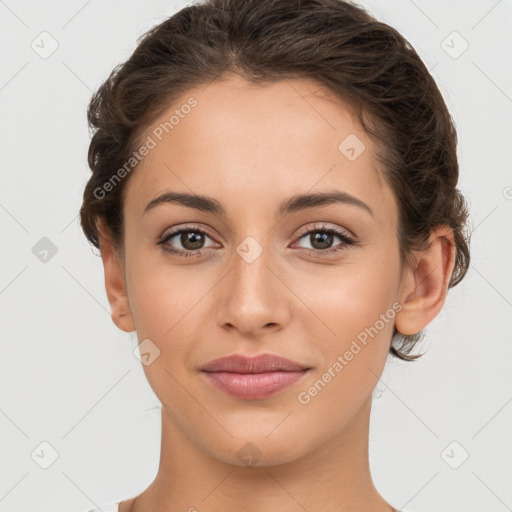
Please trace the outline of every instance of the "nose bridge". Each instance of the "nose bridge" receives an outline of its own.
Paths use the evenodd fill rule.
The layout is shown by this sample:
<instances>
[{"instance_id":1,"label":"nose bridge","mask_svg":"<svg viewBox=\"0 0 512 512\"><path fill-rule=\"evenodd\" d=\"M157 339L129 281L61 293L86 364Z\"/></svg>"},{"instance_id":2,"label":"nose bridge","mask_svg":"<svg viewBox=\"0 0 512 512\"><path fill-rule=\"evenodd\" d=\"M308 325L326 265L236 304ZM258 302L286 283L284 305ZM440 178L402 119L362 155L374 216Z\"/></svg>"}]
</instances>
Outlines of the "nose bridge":
<instances>
[{"instance_id":1,"label":"nose bridge","mask_svg":"<svg viewBox=\"0 0 512 512\"><path fill-rule=\"evenodd\" d=\"M246 302L268 300L270 297L265 297L273 286L271 283L273 276L268 267L272 265L272 256L269 244L260 237L261 243L254 236L247 236L235 249L235 253L233 256L233 266L234 266L231 284L233 295L238 295L238 299Z\"/></svg>"}]
</instances>

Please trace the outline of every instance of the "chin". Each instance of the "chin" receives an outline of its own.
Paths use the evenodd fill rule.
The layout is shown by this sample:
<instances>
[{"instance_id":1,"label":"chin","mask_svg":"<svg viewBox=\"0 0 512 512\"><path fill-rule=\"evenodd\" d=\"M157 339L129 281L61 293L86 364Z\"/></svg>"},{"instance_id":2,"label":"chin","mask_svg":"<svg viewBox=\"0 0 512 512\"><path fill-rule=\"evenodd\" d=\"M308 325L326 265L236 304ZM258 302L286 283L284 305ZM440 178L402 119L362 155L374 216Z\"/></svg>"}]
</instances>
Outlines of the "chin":
<instances>
[{"instance_id":1,"label":"chin","mask_svg":"<svg viewBox=\"0 0 512 512\"><path fill-rule=\"evenodd\" d=\"M252 435L247 433L247 429L239 435L232 431L234 438L227 436L221 441L209 447L209 451L212 456L228 464L240 467L257 468L271 467L289 463L301 457L308 449L303 440L308 438L307 434L296 439L283 431L280 436L276 431L268 435L268 430L256 432Z\"/></svg>"}]
</instances>

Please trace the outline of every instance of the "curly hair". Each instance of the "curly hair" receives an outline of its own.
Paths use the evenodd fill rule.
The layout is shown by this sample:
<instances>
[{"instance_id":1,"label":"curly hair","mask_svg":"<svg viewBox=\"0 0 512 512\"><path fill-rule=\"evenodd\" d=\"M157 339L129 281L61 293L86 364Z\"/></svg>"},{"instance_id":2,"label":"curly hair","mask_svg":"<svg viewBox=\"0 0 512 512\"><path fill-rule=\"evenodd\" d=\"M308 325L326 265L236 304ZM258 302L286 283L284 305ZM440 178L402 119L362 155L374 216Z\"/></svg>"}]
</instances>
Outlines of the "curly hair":
<instances>
[{"instance_id":1,"label":"curly hair","mask_svg":"<svg viewBox=\"0 0 512 512\"><path fill-rule=\"evenodd\" d=\"M87 113L92 136L88 153L88 161L92 174L85 187L80 214L81 226L88 240L99 250L98 220L102 218L109 230L116 249L123 251L123 192L131 174L112 187L112 177L132 156L141 134L177 97L191 88L234 73L255 84L294 78L310 78L327 87L346 102L367 134L377 142L377 159L383 164L384 178L394 192L399 208L398 231L401 268L411 261L412 251L426 249L432 228L445 224L453 229L456 251L454 268L448 286L453 287L463 279L469 267L468 209L465 198L456 187L458 179L457 136L453 121L437 85L411 44L393 28L377 20L362 7L340 0L206 0L185 7L141 36L133 53L125 62L117 65L92 96ZM423 338L424 332L404 336L395 328L389 353L403 360L411 361L421 356L411 354L411 349Z\"/></svg>"}]
</instances>

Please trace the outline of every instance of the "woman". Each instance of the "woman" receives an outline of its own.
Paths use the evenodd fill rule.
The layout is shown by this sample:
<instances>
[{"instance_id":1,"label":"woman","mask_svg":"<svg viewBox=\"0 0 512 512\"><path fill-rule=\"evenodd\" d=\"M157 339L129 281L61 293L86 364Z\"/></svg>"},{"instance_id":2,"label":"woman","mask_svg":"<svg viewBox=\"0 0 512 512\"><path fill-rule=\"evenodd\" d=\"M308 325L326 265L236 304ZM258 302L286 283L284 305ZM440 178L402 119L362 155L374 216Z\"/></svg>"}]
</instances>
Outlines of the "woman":
<instances>
[{"instance_id":1,"label":"woman","mask_svg":"<svg viewBox=\"0 0 512 512\"><path fill-rule=\"evenodd\" d=\"M185 8L146 33L127 62L116 68L91 99L88 115L94 133L88 154L92 174L84 193L80 222L89 241L100 250L113 322L125 332L136 331L146 378L162 404L162 440L159 472L149 487L137 496L101 507L104 512L183 511L396 511L374 488L368 462L368 436L372 394L389 354L410 362L419 356L411 353L427 326L442 309L448 289L461 281L469 267L466 202L456 187L458 176L455 128L438 88L416 52L400 34L355 5L337 0L209 0Z\"/></svg>"}]
</instances>

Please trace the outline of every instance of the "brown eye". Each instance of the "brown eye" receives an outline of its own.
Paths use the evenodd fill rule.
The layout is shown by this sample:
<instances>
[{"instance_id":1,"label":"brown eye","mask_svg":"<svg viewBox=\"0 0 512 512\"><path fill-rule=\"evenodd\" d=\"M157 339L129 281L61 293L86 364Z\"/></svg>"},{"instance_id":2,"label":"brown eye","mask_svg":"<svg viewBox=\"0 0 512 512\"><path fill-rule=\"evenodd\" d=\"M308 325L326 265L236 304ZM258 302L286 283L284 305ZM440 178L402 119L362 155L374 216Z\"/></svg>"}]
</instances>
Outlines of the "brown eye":
<instances>
[{"instance_id":1,"label":"brown eye","mask_svg":"<svg viewBox=\"0 0 512 512\"><path fill-rule=\"evenodd\" d=\"M320 232L309 233L309 237L310 242L313 246L314 249L321 250L328 249L332 244L335 237L332 233Z\"/></svg>"},{"instance_id":2,"label":"brown eye","mask_svg":"<svg viewBox=\"0 0 512 512\"><path fill-rule=\"evenodd\" d=\"M204 243L205 239L204 238L204 234L196 231L185 231L180 233L179 240L181 244L185 250L193 250L200 249Z\"/></svg>"},{"instance_id":3,"label":"brown eye","mask_svg":"<svg viewBox=\"0 0 512 512\"><path fill-rule=\"evenodd\" d=\"M212 239L206 232L201 229L193 227L186 227L174 231L164 236L157 244L162 246L162 250L182 256L201 255L203 250L209 249L210 248L204 245L207 238Z\"/></svg>"},{"instance_id":4,"label":"brown eye","mask_svg":"<svg viewBox=\"0 0 512 512\"><path fill-rule=\"evenodd\" d=\"M348 246L356 244L356 240L351 237L343 231L337 228L322 225L303 233L299 240L306 239L310 244L312 248L303 247L312 254L315 255L329 254L335 252L341 251ZM337 238L343 242L333 247L333 243L336 238Z\"/></svg>"}]
</instances>

